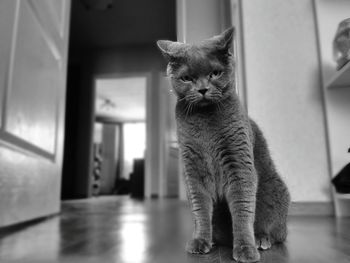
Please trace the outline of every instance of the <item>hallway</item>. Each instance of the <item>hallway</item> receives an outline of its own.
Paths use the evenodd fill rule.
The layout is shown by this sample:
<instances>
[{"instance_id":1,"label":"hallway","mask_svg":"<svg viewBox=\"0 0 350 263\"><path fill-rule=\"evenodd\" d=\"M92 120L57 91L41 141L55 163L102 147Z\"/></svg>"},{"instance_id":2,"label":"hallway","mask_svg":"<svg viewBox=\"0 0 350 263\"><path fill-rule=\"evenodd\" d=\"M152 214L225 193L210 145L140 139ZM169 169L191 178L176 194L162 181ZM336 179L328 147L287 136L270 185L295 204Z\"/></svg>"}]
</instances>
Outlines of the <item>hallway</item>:
<instances>
[{"instance_id":1,"label":"hallway","mask_svg":"<svg viewBox=\"0 0 350 263\"><path fill-rule=\"evenodd\" d=\"M110 196L87 200L63 202L61 215L30 225L0 231L0 262L51 262L82 262L157 263L231 262L231 248L216 248L211 254L196 256L187 254L184 250L185 241L191 236L192 226L190 214L186 204L175 199L138 201L125 197L114 197ZM329 217L291 217L289 223L289 236L286 246L276 247L269 251L262 253L262 262L294 263L307 262L327 263L332 262L342 263L350 262L350 219L337 220Z\"/></svg>"}]
</instances>

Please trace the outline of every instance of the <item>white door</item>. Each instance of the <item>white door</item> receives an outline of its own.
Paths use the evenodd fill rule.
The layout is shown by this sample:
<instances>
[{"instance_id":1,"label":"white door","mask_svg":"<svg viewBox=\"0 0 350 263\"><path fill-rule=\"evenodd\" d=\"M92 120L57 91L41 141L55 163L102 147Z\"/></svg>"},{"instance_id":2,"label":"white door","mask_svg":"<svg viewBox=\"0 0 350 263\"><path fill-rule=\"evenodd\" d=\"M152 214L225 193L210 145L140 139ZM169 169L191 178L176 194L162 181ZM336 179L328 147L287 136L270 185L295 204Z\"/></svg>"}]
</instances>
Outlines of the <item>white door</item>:
<instances>
[{"instance_id":1,"label":"white door","mask_svg":"<svg viewBox=\"0 0 350 263\"><path fill-rule=\"evenodd\" d=\"M70 6L70 0L0 0L0 131L0 226L7 225L59 212L63 145L65 95L69 14Z\"/></svg>"}]
</instances>

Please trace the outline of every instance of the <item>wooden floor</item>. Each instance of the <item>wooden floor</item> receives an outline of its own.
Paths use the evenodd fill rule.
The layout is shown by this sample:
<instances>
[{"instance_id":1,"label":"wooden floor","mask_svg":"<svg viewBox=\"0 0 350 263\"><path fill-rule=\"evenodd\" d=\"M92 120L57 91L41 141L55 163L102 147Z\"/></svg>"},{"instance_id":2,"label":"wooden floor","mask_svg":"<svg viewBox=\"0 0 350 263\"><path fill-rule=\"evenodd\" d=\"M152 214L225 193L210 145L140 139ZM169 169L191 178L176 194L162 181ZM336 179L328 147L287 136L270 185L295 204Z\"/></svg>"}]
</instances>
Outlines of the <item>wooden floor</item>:
<instances>
[{"instance_id":1,"label":"wooden floor","mask_svg":"<svg viewBox=\"0 0 350 263\"><path fill-rule=\"evenodd\" d=\"M63 203L61 215L30 225L0 231L0 262L75 262L151 263L235 262L231 259L231 249L223 247L216 248L208 255L189 255L184 250L185 241L191 236L192 227L191 216L185 203L174 200L157 200L137 201L124 197L105 197L84 201L79 201ZM350 219L336 220L330 217L292 217L289 221L289 236L286 244L261 253L262 257L261 262L276 263L334 263L350 262Z\"/></svg>"}]
</instances>

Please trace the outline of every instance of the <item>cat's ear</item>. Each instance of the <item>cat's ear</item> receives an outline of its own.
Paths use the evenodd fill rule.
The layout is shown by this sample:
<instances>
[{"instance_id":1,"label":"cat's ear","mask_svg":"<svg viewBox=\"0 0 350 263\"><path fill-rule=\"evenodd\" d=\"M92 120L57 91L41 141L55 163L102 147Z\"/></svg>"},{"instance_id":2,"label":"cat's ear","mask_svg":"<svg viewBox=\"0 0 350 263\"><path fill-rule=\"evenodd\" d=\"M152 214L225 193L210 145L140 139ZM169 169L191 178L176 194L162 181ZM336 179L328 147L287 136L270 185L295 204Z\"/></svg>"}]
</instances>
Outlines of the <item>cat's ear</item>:
<instances>
[{"instance_id":1,"label":"cat's ear","mask_svg":"<svg viewBox=\"0 0 350 263\"><path fill-rule=\"evenodd\" d=\"M234 28L233 27L226 29L224 32L214 38L214 39L216 43L216 48L221 51L228 52L226 53L231 53L232 51L233 42L234 32Z\"/></svg>"},{"instance_id":2,"label":"cat's ear","mask_svg":"<svg viewBox=\"0 0 350 263\"><path fill-rule=\"evenodd\" d=\"M157 43L157 45L160 50L165 58L169 61L176 58L180 56L180 53L181 47L183 44L184 43L170 41L168 40L158 40Z\"/></svg>"}]
</instances>

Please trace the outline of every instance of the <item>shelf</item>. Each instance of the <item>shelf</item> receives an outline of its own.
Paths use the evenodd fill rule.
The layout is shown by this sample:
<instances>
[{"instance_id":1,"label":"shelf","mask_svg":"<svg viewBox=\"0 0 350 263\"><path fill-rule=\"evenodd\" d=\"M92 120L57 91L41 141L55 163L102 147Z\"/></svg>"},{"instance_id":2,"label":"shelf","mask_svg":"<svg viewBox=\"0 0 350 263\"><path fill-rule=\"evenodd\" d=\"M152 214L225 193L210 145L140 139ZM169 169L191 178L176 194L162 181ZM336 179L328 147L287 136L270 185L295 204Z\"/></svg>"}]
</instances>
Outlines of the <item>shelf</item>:
<instances>
[{"instance_id":1,"label":"shelf","mask_svg":"<svg viewBox=\"0 0 350 263\"><path fill-rule=\"evenodd\" d=\"M346 194L336 193L335 194L334 196L338 199L349 199L350 201L350 194Z\"/></svg>"},{"instance_id":2,"label":"shelf","mask_svg":"<svg viewBox=\"0 0 350 263\"><path fill-rule=\"evenodd\" d=\"M350 62L349 62L345 65L338 71L336 73L330 81L331 82L328 82L326 86L328 89L339 88L343 88L350 87Z\"/></svg>"}]
</instances>

